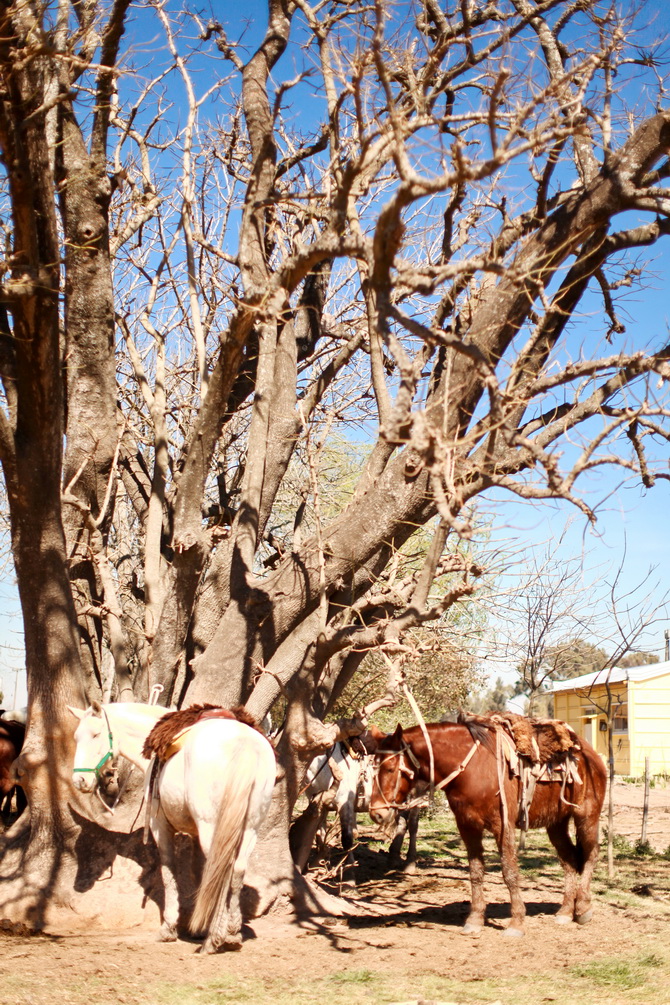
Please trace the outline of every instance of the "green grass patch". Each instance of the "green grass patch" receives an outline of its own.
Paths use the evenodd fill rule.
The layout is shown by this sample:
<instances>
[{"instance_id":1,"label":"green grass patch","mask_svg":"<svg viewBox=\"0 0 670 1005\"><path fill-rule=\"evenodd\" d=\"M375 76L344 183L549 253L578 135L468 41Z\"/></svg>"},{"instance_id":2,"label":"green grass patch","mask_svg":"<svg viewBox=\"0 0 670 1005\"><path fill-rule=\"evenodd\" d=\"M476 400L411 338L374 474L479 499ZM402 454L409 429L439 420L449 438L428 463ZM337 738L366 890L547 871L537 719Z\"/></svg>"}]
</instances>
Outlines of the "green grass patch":
<instances>
[{"instance_id":1,"label":"green grass patch","mask_svg":"<svg viewBox=\"0 0 670 1005\"><path fill-rule=\"evenodd\" d=\"M361 970L344 971L333 973L327 979L337 984L366 984L378 979L379 975L377 975L371 971L366 969L359 969Z\"/></svg>"},{"instance_id":2,"label":"green grass patch","mask_svg":"<svg viewBox=\"0 0 670 1005\"><path fill-rule=\"evenodd\" d=\"M600 985L627 990L646 984L650 971L664 966L664 960L656 954L650 954L636 959L607 958L572 967L571 971L575 976L583 978Z\"/></svg>"},{"instance_id":3,"label":"green grass patch","mask_svg":"<svg viewBox=\"0 0 670 1005\"><path fill-rule=\"evenodd\" d=\"M461 980L434 974L421 975L356 968L290 980L270 977L255 980L230 976L196 986L183 984L155 985L146 989L153 1005L214 1005L221 1002L252 1003L256 1005L319 1005L343 994L360 1005L387 1005L391 1002L425 1000L457 1002L461 1005L486 1005L498 999L506 1005L536 1005L545 1000L557 1005L594 1005L601 1002L607 1005L646 1005L650 1002L662 1003L668 1000L665 991L670 975L670 960L656 953L638 954L604 958L567 968L509 977ZM305 968L309 967L309 954L305 958Z\"/></svg>"}]
</instances>

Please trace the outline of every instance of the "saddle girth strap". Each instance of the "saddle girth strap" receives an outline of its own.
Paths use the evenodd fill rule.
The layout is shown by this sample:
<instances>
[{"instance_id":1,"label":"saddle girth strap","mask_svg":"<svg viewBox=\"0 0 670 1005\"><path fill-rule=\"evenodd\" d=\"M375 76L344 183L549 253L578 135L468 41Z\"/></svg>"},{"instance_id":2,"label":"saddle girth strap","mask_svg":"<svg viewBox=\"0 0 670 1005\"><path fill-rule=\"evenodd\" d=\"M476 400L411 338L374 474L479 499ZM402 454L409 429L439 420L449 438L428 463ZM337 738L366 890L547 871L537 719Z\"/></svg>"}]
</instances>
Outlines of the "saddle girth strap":
<instances>
[{"instance_id":1,"label":"saddle girth strap","mask_svg":"<svg viewBox=\"0 0 670 1005\"><path fill-rule=\"evenodd\" d=\"M502 831L503 838L508 827L509 818L505 788L505 758L503 749L502 730L496 726L496 761L501 809Z\"/></svg>"},{"instance_id":2,"label":"saddle girth strap","mask_svg":"<svg viewBox=\"0 0 670 1005\"><path fill-rule=\"evenodd\" d=\"M147 771L144 795L145 807L145 818L143 832L143 844L147 845L150 832L150 823L152 812L152 804L155 797L155 788L157 775L161 762L155 753L151 759Z\"/></svg>"}]
</instances>

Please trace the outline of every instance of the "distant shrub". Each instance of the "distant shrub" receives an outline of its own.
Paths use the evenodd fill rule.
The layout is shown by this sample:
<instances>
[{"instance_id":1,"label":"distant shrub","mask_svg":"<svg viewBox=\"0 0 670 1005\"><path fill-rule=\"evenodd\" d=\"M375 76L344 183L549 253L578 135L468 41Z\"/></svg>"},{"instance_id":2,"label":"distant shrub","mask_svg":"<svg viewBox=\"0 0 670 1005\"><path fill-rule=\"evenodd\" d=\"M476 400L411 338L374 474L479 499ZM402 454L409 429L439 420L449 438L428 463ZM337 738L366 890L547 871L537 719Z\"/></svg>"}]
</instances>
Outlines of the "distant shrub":
<instances>
[{"instance_id":1,"label":"distant shrub","mask_svg":"<svg viewBox=\"0 0 670 1005\"><path fill-rule=\"evenodd\" d=\"M624 836L615 832L612 838L612 844L615 854L622 857L628 857L634 854L634 848L630 841ZM606 845L608 841L608 833L607 828L603 828L603 845Z\"/></svg>"},{"instance_id":2,"label":"distant shrub","mask_svg":"<svg viewBox=\"0 0 670 1005\"><path fill-rule=\"evenodd\" d=\"M670 774L663 772L661 772L650 776L650 788L654 788L658 785L667 785L670 780ZM640 785L644 785L644 775L635 776L629 775L622 775L619 779L621 783L625 784Z\"/></svg>"}]
</instances>

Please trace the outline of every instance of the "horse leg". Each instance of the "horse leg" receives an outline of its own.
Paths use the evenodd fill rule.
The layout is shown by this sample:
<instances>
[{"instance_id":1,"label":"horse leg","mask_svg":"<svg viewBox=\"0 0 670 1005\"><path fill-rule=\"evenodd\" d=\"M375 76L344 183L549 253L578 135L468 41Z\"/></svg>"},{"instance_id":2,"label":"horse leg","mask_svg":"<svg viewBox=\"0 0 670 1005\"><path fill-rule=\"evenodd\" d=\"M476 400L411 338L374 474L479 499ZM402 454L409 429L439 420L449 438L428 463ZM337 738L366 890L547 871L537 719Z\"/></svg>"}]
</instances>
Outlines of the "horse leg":
<instances>
[{"instance_id":1,"label":"horse leg","mask_svg":"<svg viewBox=\"0 0 670 1005\"><path fill-rule=\"evenodd\" d=\"M574 918L580 924L586 924L592 920L593 912L591 901L591 881L593 873L599 854L598 827L598 821L577 819L576 828L578 847L578 856L581 866L581 872L576 889Z\"/></svg>"},{"instance_id":2,"label":"horse leg","mask_svg":"<svg viewBox=\"0 0 670 1005\"><path fill-rule=\"evenodd\" d=\"M345 863L344 879L347 885L355 885L354 866L357 864L352 850L357 837L356 820L356 795L355 790L350 792L345 802L338 807L341 835L341 842L343 850L347 852Z\"/></svg>"},{"instance_id":3,"label":"horse leg","mask_svg":"<svg viewBox=\"0 0 670 1005\"><path fill-rule=\"evenodd\" d=\"M419 817L419 807L413 807L412 809L399 813L396 828L396 833L390 846L389 851L391 862L396 868L402 868L405 873L412 874L416 873L417 841L417 836ZM406 834L409 839L409 844L406 859L402 861L402 847Z\"/></svg>"},{"instance_id":4,"label":"horse leg","mask_svg":"<svg viewBox=\"0 0 670 1005\"><path fill-rule=\"evenodd\" d=\"M396 831L389 848L389 855L391 863L394 867L400 867L402 864L401 852L408 825L407 812L401 811L398 815L396 823Z\"/></svg>"},{"instance_id":5,"label":"horse leg","mask_svg":"<svg viewBox=\"0 0 670 1005\"><path fill-rule=\"evenodd\" d=\"M14 790L16 798L17 817L21 815L27 807L27 799L24 788L19 784L17 784Z\"/></svg>"},{"instance_id":6,"label":"horse leg","mask_svg":"<svg viewBox=\"0 0 670 1005\"><path fill-rule=\"evenodd\" d=\"M161 876L163 881L165 898L162 923L159 932L159 940L166 942L177 941L179 906L178 888L175 875L174 854L174 841L175 833L163 813L159 808L156 816L151 819L150 826L158 849L161 865Z\"/></svg>"},{"instance_id":7,"label":"horse leg","mask_svg":"<svg viewBox=\"0 0 670 1005\"><path fill-rule=\"evenodd\" d=\"M420 811L419 807L414 807L409 811L408 818L407 828L409 839L409 843L405 866L405 872L412 873L416 872L417 846L418 827L419 823Z\"/></svg>"},{"instance_id":8,"label":"horse leg","mask_svg":"<svg viewBox=\"0 0 670 1005\"><path fill-rule=\"evenodd\" d=\"M234 951L242 948L242 918L240 902L240 896L249 859L256 842L256 830L249 828L245 834L239 852L235 861L229 887L224 887L201 952L205 954L218 952L219 950Z\"/></svg>"},{"instance_id":9,"label":"horse leg","mask_svg":"<svg viewBox=\"0 0 670 1005\"><path fill-rule=\"evenodd\" d=\"M355 793L351 793L344 803L338 807L338 812L340 821L341 835L341 841L343 850L350 852L354 845L357 836L356 827Z\"/></svg>"},{"instance_id":10,"label":"horse leg","mask_svg":"<svg viewBox=\"0 0 670 1005\"><path fill-rule=\"evenodd\" d=\"M579 869L576 849L569 835L569 817L547 827L547 833L557 853L564 872L564 886L563 901L555 917L556 924L566 924L573 920L575 912L575 902Z\"/></svg>"},{"instance_id":11,"label":"horse leg","mask_svg":"<svg viewBox=\"0 0 670 1005\"><path fill-rule=\"evenodd\" d=\"M504 933L507 937L518 937L524 935L524 924L526 909L521 893L520 875L515 844L515 832L514 827L508 824L500 833L495 835L500 853L503 878L509 892L511 908L511 920Z\"/></svg>"},{"instance_id":12,"label":"horse leg","mask_svg":"<svg viewBox=\"0 0 670 1005\"><path fill-rule=\"evenodd\" d=\"M313 800L291 826L289 834L289 844L293 860L301 873L305 873L307 869L308 859L318 831L323 824L328 811L318 800Z\"/></svg>"},{"instance_id":13,"label":"horse leg","mask_svg":"<svg viewBox=\"0 0 670 1005\"><path fill-rule=\"evenodd\" d=\"M484 874L485 870L482 837L484 832L480 829L468 828L459 824L459 831L466 847L468 857L471 886L471 902L469 915L462 930L466 934L479 932L484 923L486 904L484 894Z\"/></svg>"}]
</instances>

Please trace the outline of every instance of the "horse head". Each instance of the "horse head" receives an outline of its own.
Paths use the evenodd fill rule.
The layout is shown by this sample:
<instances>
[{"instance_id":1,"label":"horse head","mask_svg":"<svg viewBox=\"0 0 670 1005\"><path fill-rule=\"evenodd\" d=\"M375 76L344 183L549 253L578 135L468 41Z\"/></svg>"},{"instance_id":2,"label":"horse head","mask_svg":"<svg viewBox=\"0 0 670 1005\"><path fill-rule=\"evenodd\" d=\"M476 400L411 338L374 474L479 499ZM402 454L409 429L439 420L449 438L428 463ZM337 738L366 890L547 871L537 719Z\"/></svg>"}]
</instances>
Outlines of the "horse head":
<instances>
[{"instance_id":1,"label":"horse head","mask_svg":"<svg viewBox=\"0 0 670 1005\"><path fill-rule=\"evenodd\" d=\"M373 782L369 813L374 822L387 829L395 824L399 808L403 805L414 783L416 773L406 753L408 745L404 739L402 727L399 723L394 733L382 738L378 744L376 752L376 772Z\"/></svg>"},{"instance_id":2,"label":"horse head","mask_svg":"<svg viewBox=\"0 0 670 1005\"><path fill-rule=\"evenodd\" d=\"M116 773L113 764L114 752L111 732L108 721L99 703L95 702L86 710L68 706L69 711L79 720L74 736L76 745L73 770L73 781L75 788L83 792L93 792L97 785L102 785L105 792L111 795Z\"/></svg>"}]
</instances>

